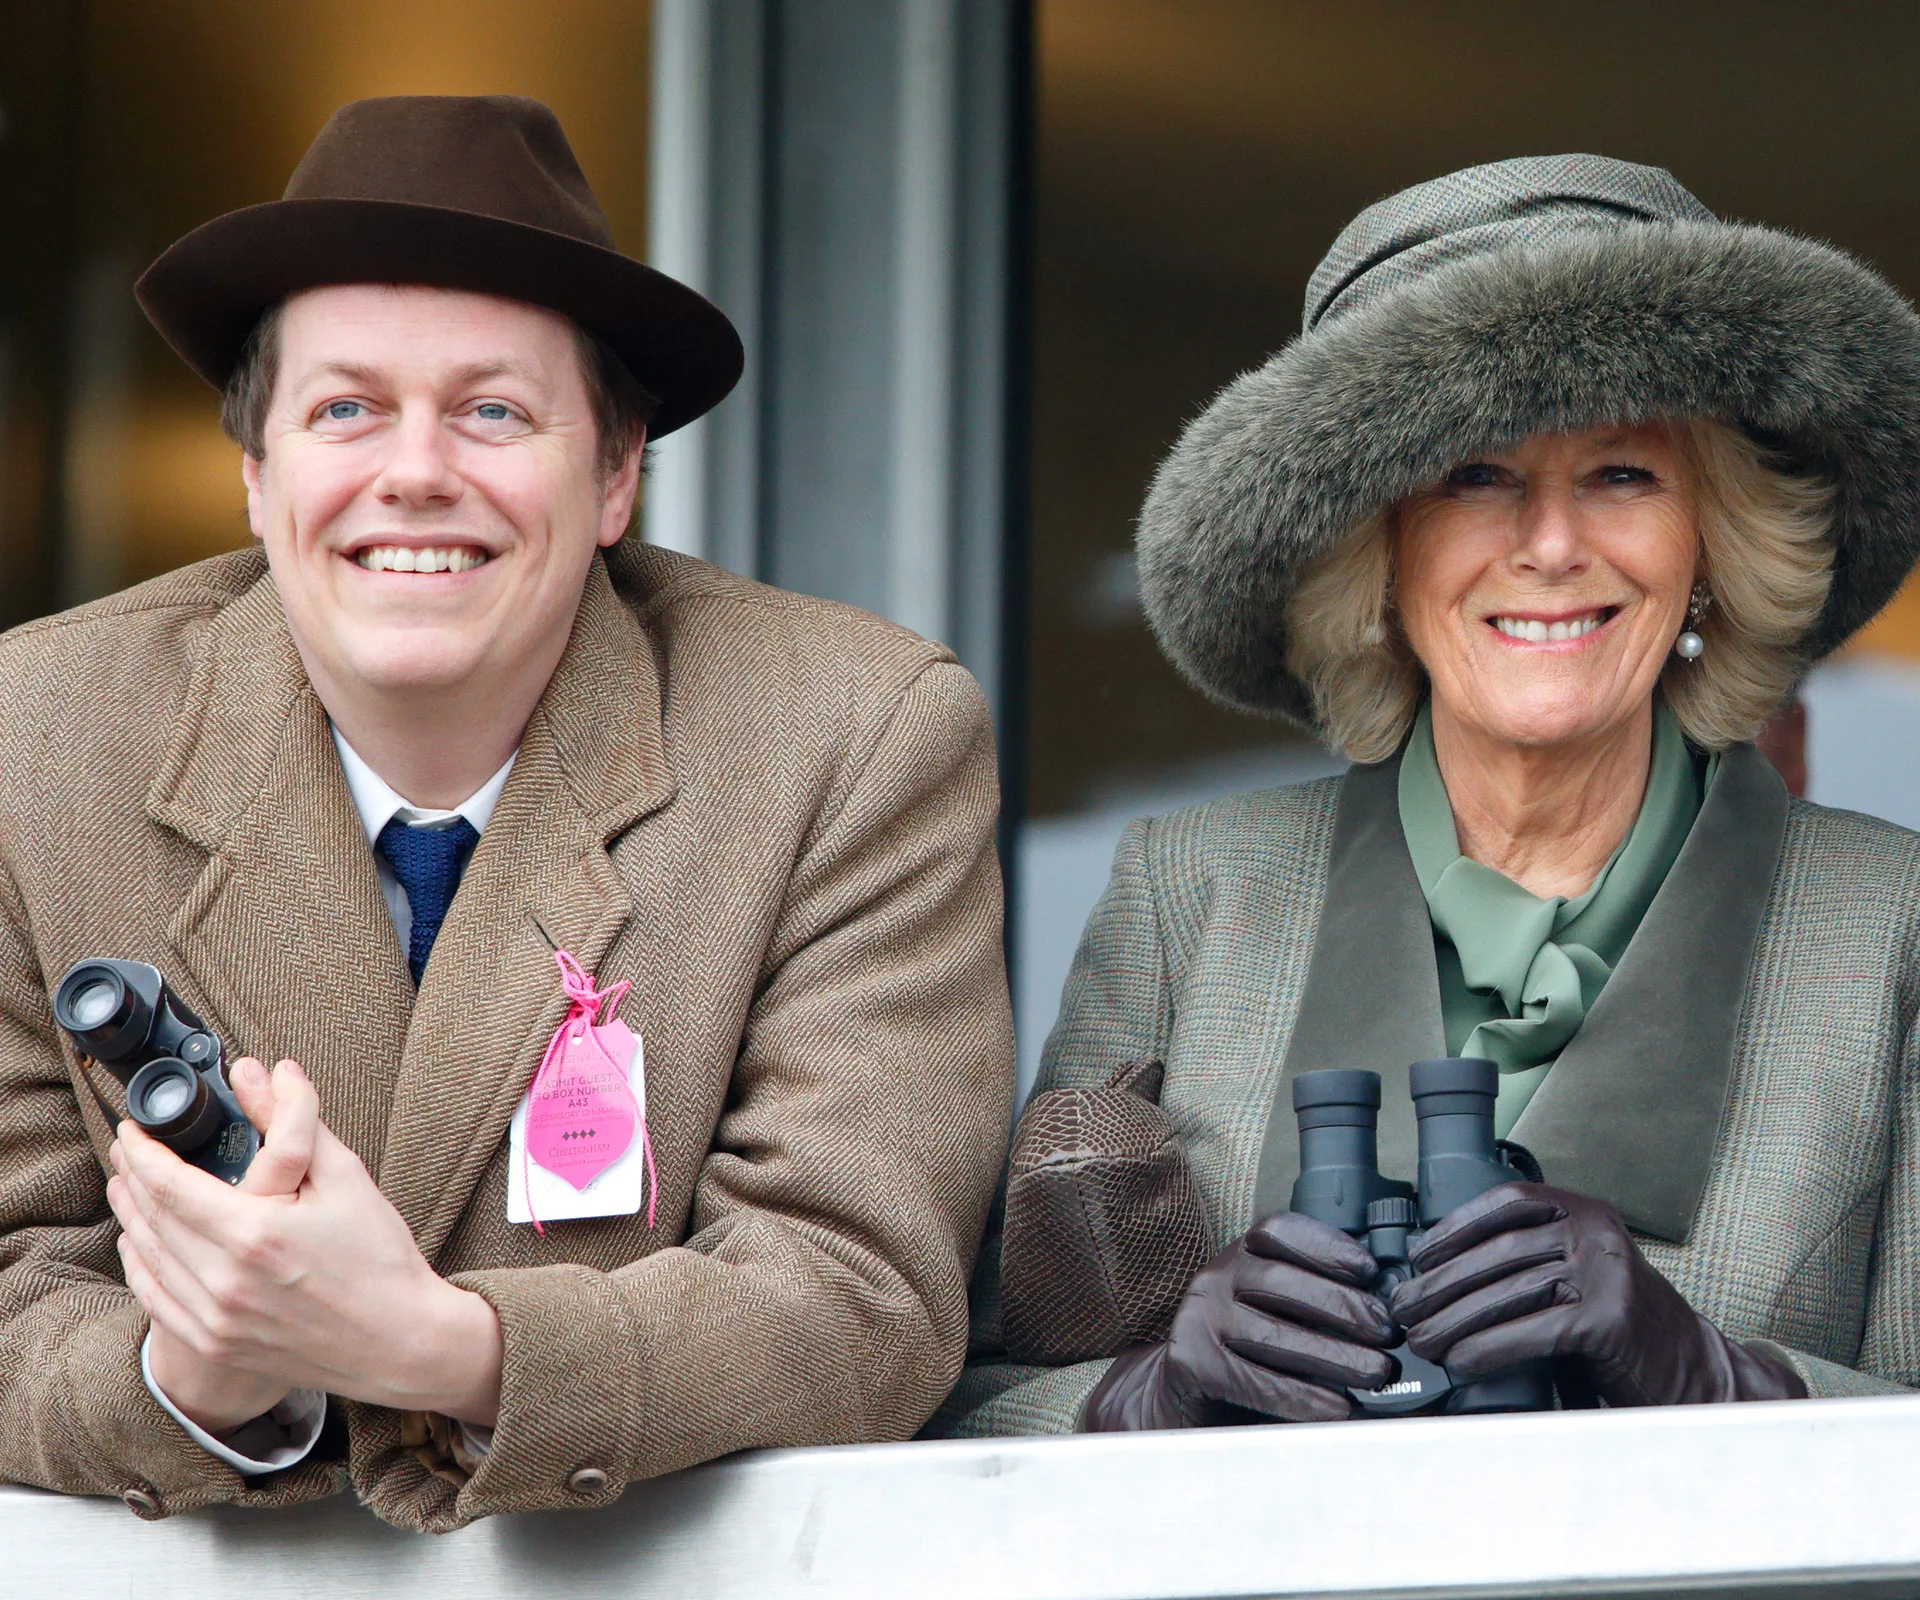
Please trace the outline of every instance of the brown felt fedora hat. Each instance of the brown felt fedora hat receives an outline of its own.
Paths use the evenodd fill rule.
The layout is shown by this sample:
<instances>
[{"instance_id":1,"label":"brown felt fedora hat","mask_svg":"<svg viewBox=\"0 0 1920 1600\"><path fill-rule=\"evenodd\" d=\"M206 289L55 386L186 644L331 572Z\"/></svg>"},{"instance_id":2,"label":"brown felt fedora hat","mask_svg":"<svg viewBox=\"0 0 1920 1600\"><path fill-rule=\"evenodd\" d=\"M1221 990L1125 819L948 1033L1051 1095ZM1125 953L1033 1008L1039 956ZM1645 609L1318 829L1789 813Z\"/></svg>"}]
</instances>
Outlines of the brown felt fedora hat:
<instances>
[{"instance_id":1,"label":"brown felt fedora hat","mask_svg":"<svg viewBox=\"0 0 1920 1600\"><path fill-rule=\"evenodd\" d=\"M224 388L260 315L292 293L329 284L367 282L419 284L500 295L562 312L604 340L661 404L648 432L657 438L705 413L731 391L744 365L741 341L727 317L692 289L615 250L607 222L552 111L536 100L512 96L406 96L359 100L331 116L290 178L283 198L216 217L176 242L143 274L134 291L148 318L194 370Z\"/></svg>"}]
</instances>

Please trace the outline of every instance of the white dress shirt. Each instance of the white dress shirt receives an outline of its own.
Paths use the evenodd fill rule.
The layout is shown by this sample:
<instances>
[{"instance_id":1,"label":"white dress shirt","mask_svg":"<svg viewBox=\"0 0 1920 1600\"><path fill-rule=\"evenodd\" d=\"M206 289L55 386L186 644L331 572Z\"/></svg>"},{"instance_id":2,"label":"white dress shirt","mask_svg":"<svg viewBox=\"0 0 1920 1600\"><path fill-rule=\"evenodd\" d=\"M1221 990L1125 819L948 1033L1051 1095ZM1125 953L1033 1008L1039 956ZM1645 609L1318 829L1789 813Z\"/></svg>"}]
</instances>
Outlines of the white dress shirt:
<instances>
[{"instance_id":1,"label":"white dress shirt","mask_svg":"<svg viewBox=\"0 0 1920 1600\"><path fill-rule=\"evenodd\" d=\"M376 843L388 822L396 818L407 826L445 827L464 817L478 834L484 832L510 774L517 751L476 793L452 811L418 807L393 790L360 756L334 726L332 732L350 794L370 844ZM403 952L408 950L412 925L411 909L406 894L383 855L373 851L377 877Z\"/></svg>"},{"instance_id":2,"label":"white dress shirt","mask_svg":"<svg viewBox=\"0 0 1920 1600\"><path fill-rule=\"evenodd\" d=\"M152 1396L199 1445L243 1474L256 1475L289 1467L306 1458L316 1444L325 1419L326 1396L317 1390L295 1389L269 1412L231 1432L224 1442L190 1420L159 1388L150 1372L150 1332L141 1349L142 1375ZM396 818L408 826L444 827L463 817L479 834L484 832L511 772L514 755L473 795L452 811L415 806L391 788L351 747L335 726L331 729L354 806L372 847L389 821ZM403 953L408 949L412 925L411 907L387 860L376 849L372 852L379 885ZM492 1429L462 1426L468 1445L481 1454L490 1446Z\"/></svg>"}]
</instances>

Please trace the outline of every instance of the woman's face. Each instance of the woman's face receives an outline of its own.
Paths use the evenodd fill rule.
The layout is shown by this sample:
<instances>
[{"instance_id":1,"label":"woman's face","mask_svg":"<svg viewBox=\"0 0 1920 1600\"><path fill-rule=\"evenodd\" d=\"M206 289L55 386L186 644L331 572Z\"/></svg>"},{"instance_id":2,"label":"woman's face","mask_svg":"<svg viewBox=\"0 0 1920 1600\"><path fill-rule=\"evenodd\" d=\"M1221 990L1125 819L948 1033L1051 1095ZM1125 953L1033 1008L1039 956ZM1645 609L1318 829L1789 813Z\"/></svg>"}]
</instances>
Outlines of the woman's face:
<instances>
[{"instance_id":1,"label":"woman's face","mask_svg":"<svg viewBox=\"0 0 1920 1600\"><path fill-rule=\"evenodd\" d=\"M1656 424L1533 437L1507 452L1460 464L1434 489L1402 503L1396 517L1394 576L1397 610L1411 647L1429 675L1437 714L1502 743L1546 748L1619 730L1647 713L1657 678L1682 627L1697 567L1697 500L1668 428Z\"/></svg>"}]
</instances>

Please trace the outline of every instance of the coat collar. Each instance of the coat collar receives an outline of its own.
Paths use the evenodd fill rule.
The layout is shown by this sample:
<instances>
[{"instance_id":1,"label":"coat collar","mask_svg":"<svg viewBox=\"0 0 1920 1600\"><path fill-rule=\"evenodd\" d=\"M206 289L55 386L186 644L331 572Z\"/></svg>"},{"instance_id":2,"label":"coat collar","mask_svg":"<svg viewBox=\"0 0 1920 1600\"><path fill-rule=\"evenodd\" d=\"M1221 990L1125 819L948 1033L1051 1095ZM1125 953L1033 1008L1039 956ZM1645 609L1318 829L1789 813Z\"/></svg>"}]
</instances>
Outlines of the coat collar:
<instances>
[{"instance_id":1,"label":"coat collar","mask_svg":"<svg viewBox=\"0 0 1920 1600\"><path fill-rule=\"evenodd\" d=\"M149 816L205 853L204 864L165 926L175 960L160 962L240 1052L298 1059L313 1078L330 1126L371 1166L377 1157L386 1103L412 1006L411 985L320 703L309 686L263 558L256 553L256 579L207 623L189 654L188 681L168 749L146 800Z\"/></svg>"},{"instance_id":2,"label":"coat collar","mask_svg":"<svg viewBox=\"0 0 1920 1600\"><path fill-rule=\"evenodd\" d=\"M1298 1136L1291 1096L1292 1081L1304 1072L1335 1067L1373 1069L1383 1080L1378 1144L1380 1168L1390 1176L1412 1178L1416 1160L1415 1127L1407 1080L1410 1063L1446 1054L1432 927L1401 829L1397 806L1398 757L1385 764L1352 767L1341 786L1331 843L1327 884L1306 981L1266 1130L1255 1187L1256 1218L1288 1208L1298 1169Z\"/></svg>"},{"instance_id":3,"label":"coat collar","mask_svg":"<svg viewBox=\"0 0 1920 1600\"><path fill-rule=\"evenodd\" d=\"M421 985L400 1069L378 1175L430 1260L444 1243L501 1143L512 1113L568 1007L542 926L591 973L596 972L633 912L632 895L607 851L612 840L670 801L675 789L663 748L660 683L651 641L596 559L568 649L523 736L513 772L463 879Z\"/></svg>"},{"instance_id":4,"label":"coat collar","mask_svg":"<svg viewBox=\"0 0 1920 1600\"><path fill-rule=\"evenodd\" d=\"M1631 1227L1666 1240L1686 1238L1711 1170L1751 961L1784 836L1788 797L1777 775L1753 746L1739 746L1725 753L1685 845L1593 1008L1520 1118L1512 1136L1536 1154L1549 1182L1612 1203ZM1398 760L1349 771L1336 814L1326 893L1307 981L1269 1121L1256 1184L1256 1216L1287 1207L1299 1164L1290 1085L1300 1073L1327 1067L1366 1067L1382 1074L1379 1161L1389 1176L1411 1177L1418 1146L1406 1079L1410 1062L1446 1053L1431 924L1398 823Z\"/></svg>"},{"instance_id":5,"label":"coat collar","mask_svg":"<svg viewBox=\"0 0 1920 1600\"><path fill-rule=\"evenodd\" d=\"M243 1047L300 1058L313 1075L329 1122L376 1174L431 1258L465 1205L565 1008L551 955L533 924L535 917L592 972L626 923L632 901L607 852L609 842L672 799L658 668L650 639L595 558L567 649L522 738L519 756L441 932L421 990L414 995L321 706L304 673L264 560L257 581L211 621L198 640L168 753L147 798L150 817L208 853L208 861L167 927L183 971Z\"/></svg>"},{"instance_id":6,"label":"coat collar","mask_svg":"<svg viewBox=\"0 0 1920 1600\"><path fill-rule=\"evenodd\" d=\"M1754 746L1741 744L1725 752L1686 843L1594 1006L1521 1115L1511 1136L1536 1154L1550 1183L1612 1202L1630 1226L1661 1239L1682 1242L1689 1232L1713 1164L1751 965L1785 837L1789 798L1780 777Z\"/></svg>"},{"instance_id":7,"label":"coat collar","mask_svg":"<svg viewBox=\"0 0 1920 1600\"><path fill-rule=\"evenodd\" d=\"M237 823L259 821L264 787L289 764L338 778L338 761L328 736L324 750L307 738L315 724L327 735L326 715L307 680L263 556L255 552L258 576L204 630L191 652L188 689L146 804L150 817L208 851L220 850ZM616 593L603 559L594 558L568 647L534 715L543 722L566 785L591 823L608 840L671 798L674 786L663 747L661 687L653 655L632 612ZM322 805L347 795L343 778L316 798Z\"/></svg>"}]
</instances>

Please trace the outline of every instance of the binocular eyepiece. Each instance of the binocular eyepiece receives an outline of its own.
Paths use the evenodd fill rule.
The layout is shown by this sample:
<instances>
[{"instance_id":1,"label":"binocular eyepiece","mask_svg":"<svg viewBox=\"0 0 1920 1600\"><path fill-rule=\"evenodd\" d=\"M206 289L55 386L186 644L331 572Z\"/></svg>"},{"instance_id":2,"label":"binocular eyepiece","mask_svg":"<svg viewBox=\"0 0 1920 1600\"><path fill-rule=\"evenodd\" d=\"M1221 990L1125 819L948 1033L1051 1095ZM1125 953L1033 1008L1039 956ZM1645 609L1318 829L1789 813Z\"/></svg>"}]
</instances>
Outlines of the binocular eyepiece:
<instances>
[{"instance_id":1,"label":"binocular eyepiece","mask_svg":"<svg viewBox=\"0 0 1920 1600\"><path fill-rule=\"evenodd\" d=\"M238 1183L259 1147L258 1134L238 1104L227 1081L223 1048L218 1038L173 994L158 969L142 962L90 958L74 965L56 987L53 999L54 1016L81 1054L99 1063L125 1087L128 1118L187 1161L231 1183Z\"/></svg>"},{"instance_id":2,"label":"binocular eyepiece","mask_svg":"<svg viewBox=\"0 0 1920 1600\"><path fill-rule=\"evenodd\" d=\"M1384 1177L1378 1168L1377 1127L1381 1098L1380 1077L1369 1070L1334 1069L1301 1074L1291 1086L1300 1139L1300 1170L1290 1207L1364 1241L1381 1267L1380 1292L1414 1275L1408 1257L1422 1233L1460 1205L1500 1183L1542 1177L1531 1155L1494 1137L1494 1115L1499 1071L1493 1062L1470 1058L1446 1058L1412 1064L1409 1075L1418 1133L1418 1163L1415 1183ZM1550 1409L1553 1403L1551 1375L1539 1362L1483 1380L1459 1383L1443 1368L1413 1355L1402 1340L1390 1350L1397 1373L1378 1390L1349 1389L1357 1416L1386 1416Z\"/></svg>"}]
</instances>

